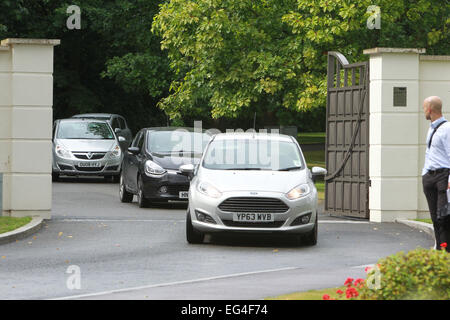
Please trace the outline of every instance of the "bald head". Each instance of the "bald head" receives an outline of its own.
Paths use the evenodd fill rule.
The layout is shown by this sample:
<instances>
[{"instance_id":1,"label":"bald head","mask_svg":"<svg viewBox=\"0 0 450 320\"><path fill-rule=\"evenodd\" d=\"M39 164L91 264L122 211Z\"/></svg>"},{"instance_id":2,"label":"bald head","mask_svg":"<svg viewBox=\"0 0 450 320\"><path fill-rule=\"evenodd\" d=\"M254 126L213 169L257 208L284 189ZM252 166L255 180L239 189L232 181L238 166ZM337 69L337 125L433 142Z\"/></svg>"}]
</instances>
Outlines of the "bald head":
<instances>
[{"instance_id":1,"label":"bald head","mask_svg":"<svg viewBox=\"0 0 450 320\"><path fill-rule=\"evenodd\" d=\"M427 120L429 120L433 121L436 119L440 118L442 115L442 100L437 96L430 96L425 99L423 103L423 109Z\"/></svg>"}]
</instances>

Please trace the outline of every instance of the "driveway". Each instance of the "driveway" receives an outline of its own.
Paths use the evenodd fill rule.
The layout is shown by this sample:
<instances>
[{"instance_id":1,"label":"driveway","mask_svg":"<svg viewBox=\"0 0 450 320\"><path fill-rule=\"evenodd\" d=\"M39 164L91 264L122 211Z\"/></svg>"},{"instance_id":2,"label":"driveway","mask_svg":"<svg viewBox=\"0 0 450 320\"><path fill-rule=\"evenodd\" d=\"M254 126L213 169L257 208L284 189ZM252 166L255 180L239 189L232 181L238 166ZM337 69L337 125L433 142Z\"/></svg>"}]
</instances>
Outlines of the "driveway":
<instances>
[{"instance_id":1,"label":"driveway","mask_svg":"<svg viewBox=\"0 0 450 320\"><path fill-rule=\"evenodd\" d=\"M106 183L99 179L71 179L53 184L53 216L38 233L21 241L0 246L0 299L43 299L72 297L84 299L257 299L280 294L342 285L347 277L364 277L364 267L374 263L380 258L397 252L410 250L420 246L426 248L432 247L434 242L425 234L403 225L392 223L381 224L335 218L321 214L319 221L319 241L316 247L297 247L290 239L282 238L273 239L266 236L207 237L207 243L202 245L188 245L185 240L185 204L161 205L146 209L138 208L137 203L121 204L118 198L118 184ZM71 274L66 273L69 266L78 266L81 273L81 289L69 290L66 284Z\"/></svg>"}]
</instances>

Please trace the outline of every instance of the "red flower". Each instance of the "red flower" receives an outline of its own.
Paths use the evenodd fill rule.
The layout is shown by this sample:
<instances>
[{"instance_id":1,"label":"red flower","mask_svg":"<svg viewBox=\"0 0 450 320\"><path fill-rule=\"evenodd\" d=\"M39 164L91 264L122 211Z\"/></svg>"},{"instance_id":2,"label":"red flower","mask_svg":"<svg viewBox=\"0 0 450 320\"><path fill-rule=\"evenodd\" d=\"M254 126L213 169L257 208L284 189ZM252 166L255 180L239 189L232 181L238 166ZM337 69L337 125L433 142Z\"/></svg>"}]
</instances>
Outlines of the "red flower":
<instances>
[{"instance_id":1,"label":"red flower","mask_svg":"<svg viewBox=\"0 0 450 320\"><path fill-rule=\"evenodd\" d=\"M443 243L442 244L441 242L440 247L443 249L447 248L447 243L445 242Z\"/></svg>"},{"instance_id":2,"label":"red flower","mask_svg":"<svg viewBox=\"0 0 450 320\"><path fill-rule=\"evenodd\" d=\"M357 297L359 295L358 291L354 288L352 287L348 287L346 291L346 296L348 299L353 297Z\"/></svg>"},{"instance_id":3,"label":"red flower","mask_svg":"<svg viewBox=\"0 0 450 320\"><path fill-rule=\"evenodd\" d=\"M365 272L367 273L371 271L372 269L372 267L369 267L369 266L365 268Z\"/></svg>"},{"instance_id":4,"label":"red flower","mask_svg":"<svg viewBox=\"0 0 450 320\"><path fill-rule=\"evenodd\" d=\"M344 285L349 287L351 286L354 279L352 278L347 278L347 279L344 284Z\"/></svg>"},{"instance_id":5,"label":"red flower","mask_svg":"<svg viewBox=\"0 0 450 320\"><path fill-rule=\"evenodd\" d=\"M356 286L360 285L361 288L364 284L365 280L360 278L358 279L356 279L354 283L355 287Z\"/></svg>"},{"instance_id":6,"label":"red flower","mask_svg":"<svg viewBox=\"0 0 450 320\"><path fill-rule=\"evenodd\" d=\"M340 295L344 294L343 293L343 291L339 289L339 290L336 291L336 293L338 293Z\"/></svg>"},{"instance_id":7,"label":"red flower","mask_svg":"<svg viewBox=\"0 0 450 320\"><path fill-rule=\"evenodd\" d=\"M324 294L323 296L323 300L330 300L330 296L328 294Z\"/></svg>"}]
</instances>

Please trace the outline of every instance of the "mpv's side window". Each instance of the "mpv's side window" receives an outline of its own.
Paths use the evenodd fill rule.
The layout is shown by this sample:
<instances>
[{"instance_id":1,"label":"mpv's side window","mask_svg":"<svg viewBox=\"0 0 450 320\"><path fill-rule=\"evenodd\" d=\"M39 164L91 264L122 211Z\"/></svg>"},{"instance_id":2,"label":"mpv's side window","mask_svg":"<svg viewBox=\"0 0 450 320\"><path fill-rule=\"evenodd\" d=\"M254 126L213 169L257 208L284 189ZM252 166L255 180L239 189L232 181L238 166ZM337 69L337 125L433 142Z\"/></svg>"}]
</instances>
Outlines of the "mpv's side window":
<instances>
[{"instance_id":1,"label":"mpv's side window","mask_svg":"<svg viewBox=\"0 0 450 320\"><path fill-rule=\"evenodd\" d=\"M120 128L123 129L121 130L126 129L126 124L124 119L120 117L118 118L117 118L119 122Z\"/></svg>"},{"instance_id":2,"label":"mpv's side window","mask_svg":"<svg viewBox=\"0 0 450 320\"><path fill-rule=\"evenodd\" d=\"M116 128L120 128L120 125L117 117L116 117L114 118L113 118L111 126L114 131Z\"/></svg>"}]
</instances>

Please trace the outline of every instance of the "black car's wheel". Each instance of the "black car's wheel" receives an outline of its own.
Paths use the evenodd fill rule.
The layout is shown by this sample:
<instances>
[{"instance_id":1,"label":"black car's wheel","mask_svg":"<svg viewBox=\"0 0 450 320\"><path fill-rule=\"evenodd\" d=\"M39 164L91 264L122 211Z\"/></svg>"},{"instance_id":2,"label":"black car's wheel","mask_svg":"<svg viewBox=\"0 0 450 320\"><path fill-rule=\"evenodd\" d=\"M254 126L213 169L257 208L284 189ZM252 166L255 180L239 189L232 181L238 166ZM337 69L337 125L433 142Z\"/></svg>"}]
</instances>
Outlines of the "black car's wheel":
<instances>
[{"instance_id":1,"label":"black car's wheel","mask_svg":"<svg viewBox=\"0 0 450 320\"><path fill-rule=\"evenodd\" d=\"M139 175L138 180L138 190L137 197L138 203L140 208L146 208L149 206L150 202L147 198L145 198L143 190L143 184L142 179Z\"/></svg>"},{"instance_id":2,"label":"black car's wheel","mask_svg":"<svg viewBox=\"0 0 450 320\"><path fill-rule=\"evenodd\" d=\"M59 181L59 177L60 177L58 173L52 173L52 181L54 182Z\"/></svg>"},{"instance_id":3,"label":"black car's wheel","mask_svg":"<svg viewBox=\"0 0 450 320\"><path fill-rule=\"evenodd\" d=\"M317 213L316 215L316 219L314 227L310 232L306 234L301 236L300 240L302 244L310 246L313 246L317 244L318 234L318 222Z\"/></svg>"},{"instance_id":4,"label":"black car's wheel","mask_svg":"<svg viewBox=\"0 0 450 320\"><path fill-rule=\"evenodd\" d=\"M120 201L124 203L128 203L132 202L133 198L133 194L127 191L126 188L122 174L120 177L119 189L119 193Z\"/></svg>"},{"instance_id":5,"label":"black car's wheel","mask_svg":"<svg viewBox=\"0 0 450 320\"><path fill-rule=\"evenodd\" d=\"M204 234L194 229L190 215L189 210L187 211L186 224L186 234L187 242L191 244L199 244L203 243L204 239Z\"/></svg>"}]
</instances>

